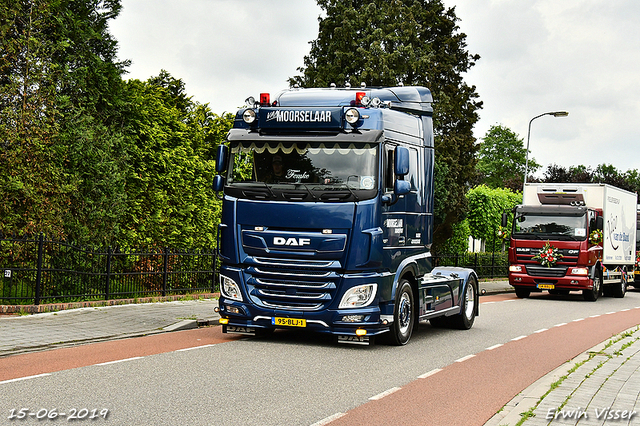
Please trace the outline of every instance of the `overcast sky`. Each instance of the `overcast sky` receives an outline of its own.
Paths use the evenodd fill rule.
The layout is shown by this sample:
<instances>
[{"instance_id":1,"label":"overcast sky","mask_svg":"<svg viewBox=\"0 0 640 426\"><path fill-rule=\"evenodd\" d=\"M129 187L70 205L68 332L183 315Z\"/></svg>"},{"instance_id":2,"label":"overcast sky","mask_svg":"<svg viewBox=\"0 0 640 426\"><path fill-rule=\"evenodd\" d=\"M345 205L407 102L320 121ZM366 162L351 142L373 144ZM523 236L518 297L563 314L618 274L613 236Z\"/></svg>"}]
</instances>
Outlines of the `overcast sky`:
<instances>
[{"instance_id":1,"label":"overcast sky","mask_svg":"<svg viewBox=\"0 0 640 426\"><path fill-rule=\"evenodd\" d=\"M570 112L567 118L541 117L531 123L530 153L544 168L553 163L566 167L580 164L593 167L603 163L613 165L619 170L640 169L640 2L636 0L443 0L448 7L455 6L460 28L466 34L469 52L482 57L464 78L468 84L475 86L484 105L474 131L476 138L482 138L491 125L502 124L517 133L526 143L529 120L542 113L562 110ZM319 8L314 0L122 0L123 12L111 25L111 32L120 44L119 58L133 61L127 77L145 80L164 69L185 82L187 93L200 103L208 103L215 113L234 112L250 94L257 98L260 92L275 93L287 87L287 78L296 75L310 49L309 42L317 38Z\"/></svg>"}]
</instances>

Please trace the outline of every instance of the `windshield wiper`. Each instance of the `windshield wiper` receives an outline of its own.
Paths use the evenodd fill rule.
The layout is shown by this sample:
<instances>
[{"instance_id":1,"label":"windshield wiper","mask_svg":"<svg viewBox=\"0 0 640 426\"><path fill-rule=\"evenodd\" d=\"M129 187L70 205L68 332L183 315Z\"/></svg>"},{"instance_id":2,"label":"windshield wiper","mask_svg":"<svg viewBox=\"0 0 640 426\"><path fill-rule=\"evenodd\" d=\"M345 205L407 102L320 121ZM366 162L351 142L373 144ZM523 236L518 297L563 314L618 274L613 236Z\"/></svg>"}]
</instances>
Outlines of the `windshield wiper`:
<instances>
[{"instance_id":1,"label":"windshield wiper","mask_svg":"<svg viewBox=\"0 0 640 426\"><path fill-rule=\"evenodd\" d=\"M268 190L272 198L276 198L276 196L275 194L266 182L262 182L267 190Z\"/></svg>"},{"instance_id":2,"label":"windshield wiper","mask_svg":"<svg viewBox=\"0 0 640 426\"><path fill-rule=\"evenodd\" d=\"M358 200L359 202L359 198L354 191L350 188L348 184L343 184L346 189L350 192L357 202Z\"/></svg>"},{"instance_id":3,"label":"windshield wiper","mask_svg":"<svg viewBox=\"0 0 640 426\"><path fill-rule=\"evenodd\" d=\"M306 184L302 183L300 183L307 191L315 201L318 198L313 194L312 190L307 187Z\"/></svg>"}]
</instances>

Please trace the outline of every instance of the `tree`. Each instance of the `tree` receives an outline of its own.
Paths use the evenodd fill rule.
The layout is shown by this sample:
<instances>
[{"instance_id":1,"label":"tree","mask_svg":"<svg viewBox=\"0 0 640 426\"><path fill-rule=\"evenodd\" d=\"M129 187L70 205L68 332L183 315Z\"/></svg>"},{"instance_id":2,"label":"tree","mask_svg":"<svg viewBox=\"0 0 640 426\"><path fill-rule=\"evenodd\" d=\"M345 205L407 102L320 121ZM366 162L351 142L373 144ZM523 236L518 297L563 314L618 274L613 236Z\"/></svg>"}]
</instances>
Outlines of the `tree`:
<instances>
[{"instance_id":1,"label":"tree","mask_svg":"<svg viewBox=\"0 0 640 426\"><path fill-rule=\"evenodd\" d=\"M614 186L633 192L640 192L640 178L637 169L629 170L625 172L618 171L613 165L599 164L594 171L588 166L581 165L575 166L571 166L567 169L559 165L553 164L548 166L543 176L542 182L553 183L561 183L565 182L572 183L602 183Z\"/></svg>"},{"instance_id":2,"label":"tree","mask_svg":"<svg viewBox=\"0 0 640 426\"><path fill-rule=\"evenodd\" d=\"M131 80L127 82L128 108L127 114L126 136L130 141L129 172L127 178L127 210L123 220L123 227L118 239L121 246L136 247L142 246L202 249L214 247L220 212L220 204L212 188L215 160L213 155L222 135L226 134L233 121L231 113L221 117L211 113L207 105L199 104L186 95L183 82L162 70L160 75L145 82Z\"/></svg>"},{"instance_id":3,"label":"tree","mask_svg":"<svg viewBox=\"0 0 640 426\"><path fill-rule=\"evenodd\" d=\"M304 87L325 87L332 83L358 85L363 82L373 86L420 85L431 88L435 99L434 112L435 144L438 169L437 179L448 183L435 186L448 191L448 198L436 193L436 226L434 234L434 245L443 244L453 231L453 225L463 219L466 209L465 192L469 181L475 173L475 147L472 129L478 118L476 111L481 107L474 86L468 86L461 77L480 57L468 53L466 46L466 35L459 32L454 8L445 8L441 0L379 0L357 1L317 0L326 16L319 18L319 37L311 43L311 53L304 58L304 66L298 69L303 74L289 79L289 84Z\"/></svg>"},{"instance_id":4,"label":"tree","mask_svg":"<svg viewBox=\"0 0 640 426\"><path fill-rule=\"evenodd\" d=\"M508 188L514 191L522 190L527 151L524 145L524 140L508 128L501 125L492 125L480 144L477 167L481 182L491 188ZM531 156L528 162L528 174L533 173L541 167Z\"/></svg>"},{"instance_id":5,"label":"tree","mask_svg":"<svg viewBox=\"0 0 640 426\"><path fill-rule=\"evenodd\" d=\"M466 194L469 201L469 213L468 218L470 233L473 238L483 240L488 243L499 242L496 233L501 224L502 214L510 212L514 207L522 202L522 194L514 192L508 189L500 188L490 188L484 185L472 189Z\"/></svg>"},{"instance_id":6,"label":"tree","mask_svg":"<svg viewBox=\"0 0 640 426\"><path fill-rule=\"evenodd\" d=\"M107 31L107 21L117 16L120 9L119 0L0 0L0 42L2 47L0 63L0 138L5 143L0 158L0 167L8 172L0 177L0 231L23 233L44 232L53 237L68 238L83 242L104 240L106 231L99 225L113 224L105 207L115 205L109 197L121 198L117 190L122 175L113 172L112 161L118 161L120 148L116 126L122 84L121 76L127 63L116 62L116 43ZM94 178L101 182L92 183Z\"/></svg>"}]
</instances>

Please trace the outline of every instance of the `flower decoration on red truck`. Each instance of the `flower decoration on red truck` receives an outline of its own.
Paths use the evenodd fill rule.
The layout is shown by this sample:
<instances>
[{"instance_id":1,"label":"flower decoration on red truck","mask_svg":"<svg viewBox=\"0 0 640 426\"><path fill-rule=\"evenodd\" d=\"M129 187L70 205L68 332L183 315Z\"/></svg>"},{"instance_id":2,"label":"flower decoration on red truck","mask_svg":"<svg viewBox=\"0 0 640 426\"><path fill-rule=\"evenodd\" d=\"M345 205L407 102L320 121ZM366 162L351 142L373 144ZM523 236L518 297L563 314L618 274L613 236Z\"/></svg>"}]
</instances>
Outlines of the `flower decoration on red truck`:
<instances>
[{"instance_id":1,"label":"flower decoration on red truck","mask_svg":"<svg viewBox=\"0 0 640 426\"><path fill-rule=\"evenodd\" d=\"M509 237L509 233L506 227L499 226L496 232L497 237L502 240L507 240Z\"/></svg>"},{"instance_id":2,"label":"flower decoration on red truck","mask_svg":"<svg viewBox=\"0 0 640 426\"><path fill-rule=\"evenodd\" d=\"M559 259L563 258L563 255L559 253L557 248L553 246L547 241L540 251L532 259L538 261L542 265L548 267L552 267L556 264Z\"/></svg>"},{"instance_id":3,"label":"flower decoration on red truck","mask_svg":"<svg viewBox=\"0 0 640 426\"><path fill-rule=\"evenodd\" d=\"M595 230L590 233L589 240L590 243L596 245L601 245L603 240L603 234L601 230Z\"/></svg>"}]
</instances>

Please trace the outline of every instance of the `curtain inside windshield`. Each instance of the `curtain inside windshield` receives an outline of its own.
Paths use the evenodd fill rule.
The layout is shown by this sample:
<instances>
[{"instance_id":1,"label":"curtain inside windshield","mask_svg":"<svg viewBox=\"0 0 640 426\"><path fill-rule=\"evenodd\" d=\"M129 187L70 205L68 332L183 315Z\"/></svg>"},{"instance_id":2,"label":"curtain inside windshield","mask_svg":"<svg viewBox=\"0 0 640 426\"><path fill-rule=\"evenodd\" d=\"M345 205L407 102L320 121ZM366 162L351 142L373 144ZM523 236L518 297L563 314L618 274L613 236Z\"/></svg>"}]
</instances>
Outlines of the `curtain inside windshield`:
<instances>
[{"instance_id":1,"label":"curtain inside windshield","mask_svg":"<svg viewBox=\"0 0 640 426\"><path fill-rule=\"evenodd\" d=\"M343 187L347 186L351 189L371 190L376 188L376 155L377 145L351 143L329 144L322 143L318 144L302 142L287 143L281 142L259 143L235 143L230 149L234 155L233 170L230 175L230 183L302 184Z\"/></svg>"}]
</instances>

